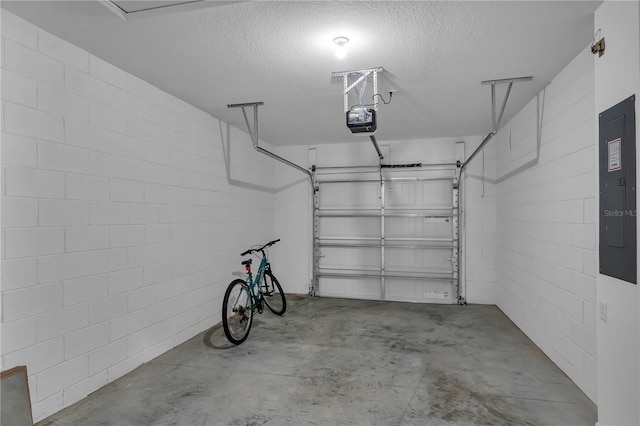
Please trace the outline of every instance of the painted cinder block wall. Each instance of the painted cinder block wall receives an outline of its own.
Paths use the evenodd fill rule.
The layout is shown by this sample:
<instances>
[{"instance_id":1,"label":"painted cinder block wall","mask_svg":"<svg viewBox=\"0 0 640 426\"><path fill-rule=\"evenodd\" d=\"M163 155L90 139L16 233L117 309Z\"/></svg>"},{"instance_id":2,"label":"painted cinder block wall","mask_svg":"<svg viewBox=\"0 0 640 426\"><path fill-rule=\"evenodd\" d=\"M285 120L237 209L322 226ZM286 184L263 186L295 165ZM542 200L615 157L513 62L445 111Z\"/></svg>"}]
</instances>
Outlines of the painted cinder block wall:
<instances>
[{"instance_id":1,"label":"painted cinder block wall","mask_svg":"<svg viewBox=\"0 0 640 426\"><path fill-rule=\"evenodd\" d=\"M274 234L274 164L255 152L246 133L225 124L94 56L51 35L6 11L2 11L2 193L1 370L27 364L34 418L37 422L219 322L222 295L235 270L241 270L239 253L251 245L269 240Z\"/></svg>"},{"instance_id":2,"label":"painted cinder block wall","mask_svg":"<svg viewBox=\"0 0 640 426\"><path fill-rule=\"evenodd\" d=\"M308 176L300 171L282 164L278 163L275 172L275 208L274 219L275 237L280 238L282 242L277 250L272 250L270 254L274 272L286 293L308 294L312 273L312 216L311 211L313 199L312 188ZM278 147L274 149L277 154L296 164L306 168L309 160L308 146L292 146L290 147Z\"/></svg>"},{"instance_id":3,"label":"painted cinder block wall","mask_svg":"<svg viewBox=\"0 0 640 426\"><path fill-rule=\"evenodd\" d=\"M496 154L496 147L490 142L483 149L466 167L462 176L461 189L461 194L462 203L461 212L463 224L462 231L462 245L463 249L462 264L462 279L466 288L467 302L481 304L496 304L496 233L497 229L496 212L495 158ZM466 138L464 146L464 160L468 159L480 144L483 138L479 137ZM490 113L490 106L487 102L487 113ZM487 121L487 131L492 124Z\"/></svg>"},{"instance_id":4,"label":"painted cinder block wall","mask_svg":"<svg viewBox=\"0 0 640 426\"><path fill-rule=\"evenodd\" d=\"M497 198L497 305L595 402L597 393L595 226L596 206L594 120L594 70L592 54L586 48L550 82L548 86L509 122L504 124L494 141L497 151L496 174Z\"/></svg>"}]
</instances>

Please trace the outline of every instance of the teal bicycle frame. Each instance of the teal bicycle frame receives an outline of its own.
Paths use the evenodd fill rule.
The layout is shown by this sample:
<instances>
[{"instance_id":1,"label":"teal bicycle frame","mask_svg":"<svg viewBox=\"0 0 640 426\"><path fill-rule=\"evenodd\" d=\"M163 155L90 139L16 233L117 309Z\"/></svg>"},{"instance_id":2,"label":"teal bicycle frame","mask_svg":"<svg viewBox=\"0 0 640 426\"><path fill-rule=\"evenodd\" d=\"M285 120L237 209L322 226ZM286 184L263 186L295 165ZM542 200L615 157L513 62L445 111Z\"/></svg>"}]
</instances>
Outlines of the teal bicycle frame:
<instances>
[{"instance_id":1,"label":"teal bicycle frame","mask_svg":"<svg viewBox=\"0 0 640 426\"><path fill-rule=\"evenodd\" d=\"M281 286L272 272L266 249L281 240L277 239L257 248L253 248L241 253L241 256L258 253L262 255L257 272L252 272L252 258L240 262L246 269L246 279L235 279L228 286L223 300L222 321L225 334L231 343L240 344L245 340L249 333L255 312L262 314L266 305L274 314L282 316L286 309L286 299Z\"/></svg>"},{"instance_id":2,"label":"teal bicycle frame","mask_svg":"<svg viewBox=\"0 0 640 426\"><path fill-rule=\"evenodd\" d=\"M246 264L245 267L247 272L247 276L245 280L249 288L249 294L254 296L255 303L247 303L246 309L255 309L257 308L260 312L262 309L262 293L260 289L260 284L264 276L264 274L268 266L268 261L266 255L263 253L262 259L254 280L253 275L251 269L251 263Z\"/></svg>"}]
</instances>

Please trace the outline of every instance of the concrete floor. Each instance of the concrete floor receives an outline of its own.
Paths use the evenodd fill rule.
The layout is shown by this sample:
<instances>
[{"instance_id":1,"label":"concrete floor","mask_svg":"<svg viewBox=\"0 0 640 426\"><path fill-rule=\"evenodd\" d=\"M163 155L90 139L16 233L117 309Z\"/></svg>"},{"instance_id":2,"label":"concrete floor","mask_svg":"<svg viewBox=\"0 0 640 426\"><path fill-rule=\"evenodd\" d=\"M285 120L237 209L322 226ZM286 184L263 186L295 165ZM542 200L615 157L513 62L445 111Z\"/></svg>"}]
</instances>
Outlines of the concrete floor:
<instances>
[{"instance_id":1,"label":"concrete floor","mask_svg":"<svg viewBox=\"0 0 640 426\"><path fill-rule=\"evenodd\" d=\"M287 313L281 318L267 311L256 316L249 338L240 346L229 346L220 325L197 336L101 389L78 403L42 421L38 425L334 425L353 424L412 425L594 425L597 419L595 405L526 337L494 306L471 305L466 306L412 304L289 296Z\"/></svg>"}]
</instances>

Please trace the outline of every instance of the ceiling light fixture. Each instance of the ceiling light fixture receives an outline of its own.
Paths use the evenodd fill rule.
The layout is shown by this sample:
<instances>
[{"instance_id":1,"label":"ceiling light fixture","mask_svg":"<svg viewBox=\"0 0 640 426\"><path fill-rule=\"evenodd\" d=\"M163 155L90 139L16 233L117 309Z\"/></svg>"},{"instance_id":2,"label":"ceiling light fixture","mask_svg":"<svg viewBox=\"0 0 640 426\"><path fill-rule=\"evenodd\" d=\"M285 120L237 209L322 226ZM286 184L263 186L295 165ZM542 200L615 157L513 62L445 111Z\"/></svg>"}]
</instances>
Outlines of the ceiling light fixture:
<instances>
[{"instance_id":1,"label":"ceiling light fixture","mask_svg":"<svg viewBox=\"0 0 640 426\"><path fill-rule=\"evenodd\" d=\"M342 59L346 57L346 45L349 41L350 40L346 37L342 36L338 36L333 39L333 41L336 46L335 54L338 59Z\"/></svg>"}]
</instances>

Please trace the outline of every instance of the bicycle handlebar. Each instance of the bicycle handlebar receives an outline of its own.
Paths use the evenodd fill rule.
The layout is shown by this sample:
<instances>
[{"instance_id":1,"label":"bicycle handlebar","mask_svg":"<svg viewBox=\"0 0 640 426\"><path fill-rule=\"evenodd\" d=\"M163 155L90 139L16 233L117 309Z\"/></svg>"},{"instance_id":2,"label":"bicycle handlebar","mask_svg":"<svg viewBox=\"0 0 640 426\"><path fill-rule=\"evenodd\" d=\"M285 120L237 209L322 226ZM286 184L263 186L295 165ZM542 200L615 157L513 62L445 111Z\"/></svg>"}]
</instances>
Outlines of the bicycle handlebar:
<instances>
[{"instance_id":1,"label":"bicycle handlebar","mask_svg":"<svg viewBox=\"0 0 640 426\"><path fill-rule=\"evenodd\" d=\"M244 256L251 253L256 252L262 251L266 248L271 246L276 243L280 241L280 239L276 239L278 240L274 240L267 243L260 248L256 249L250 249L242 253L241 252L241 256Z\"/></svg>"}]
</instances>

